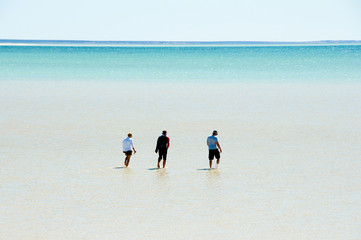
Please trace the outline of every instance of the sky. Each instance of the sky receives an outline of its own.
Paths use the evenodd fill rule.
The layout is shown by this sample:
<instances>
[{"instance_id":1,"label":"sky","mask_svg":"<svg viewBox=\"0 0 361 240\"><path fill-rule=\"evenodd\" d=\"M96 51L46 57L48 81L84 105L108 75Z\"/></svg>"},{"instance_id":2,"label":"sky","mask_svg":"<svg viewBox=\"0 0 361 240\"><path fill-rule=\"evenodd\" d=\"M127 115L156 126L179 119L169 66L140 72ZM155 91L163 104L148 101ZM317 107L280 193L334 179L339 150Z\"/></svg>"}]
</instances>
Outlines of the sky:
<instances>
[{"instance_id":1,"label":"sky","mask_svg":"<svg viewBox=\"0 0 361 240\"><path fill-rule=\"evenodd\" d=\"M0 0L0 39L74 40L154 41L306 41L329 40L361 40L361 0L306 0L300 1L290 0L157 0L39 0Z\"/></svg>"}]
</instances>

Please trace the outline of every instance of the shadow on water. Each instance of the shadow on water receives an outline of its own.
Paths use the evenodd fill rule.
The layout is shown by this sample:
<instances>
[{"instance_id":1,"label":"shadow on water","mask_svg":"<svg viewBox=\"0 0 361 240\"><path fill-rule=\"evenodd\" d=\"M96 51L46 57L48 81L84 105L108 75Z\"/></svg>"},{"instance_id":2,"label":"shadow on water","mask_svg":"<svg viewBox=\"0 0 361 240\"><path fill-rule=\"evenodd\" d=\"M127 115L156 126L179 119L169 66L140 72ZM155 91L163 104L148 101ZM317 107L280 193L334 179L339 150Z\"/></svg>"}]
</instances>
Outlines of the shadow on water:
<instances>
[{"instance_id":1,"label":"shadow on water","mask_svg":"<svg viewBox=\"0 0 361 240\"><path fill-rule=\"evenodd\" d=\"M154 171L155 170L161 170L161 168L148 168L148 170Z\"/></svg>"},{"instance_id":2,"label":"shadow on water","mask_svg":"<svg viewBox=\"0 0 361 240\"><path fill-rule=\"evenodd\" d=\"M126 169L126 167L122 166L117 166L119 167L114 167L114 169Z\"/></svg>"},{"instance_id":3,"label":"shadow on water","mask_svg":"<svg viewBox=\"0 0 361 240\"><path fill-rule=\"evenodd\" d=\"M199 171L212 171L217 170L219 169L213 168L209 169L211 168L203 168L201 169L196 169Z\"/></svg>"}]
</instances>

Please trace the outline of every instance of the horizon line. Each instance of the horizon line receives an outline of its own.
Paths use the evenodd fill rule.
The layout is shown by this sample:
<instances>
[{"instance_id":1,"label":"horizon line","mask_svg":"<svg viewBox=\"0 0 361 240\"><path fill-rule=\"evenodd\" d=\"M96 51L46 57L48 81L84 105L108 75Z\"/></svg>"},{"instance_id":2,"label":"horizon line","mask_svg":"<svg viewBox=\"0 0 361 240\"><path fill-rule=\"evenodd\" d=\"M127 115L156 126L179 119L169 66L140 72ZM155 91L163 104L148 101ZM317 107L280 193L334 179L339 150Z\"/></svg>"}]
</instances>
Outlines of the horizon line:
<instances>
[{"instance_id":1,"label":"horizon line","mask_svg":"<svg viewBox=\"0 0 361 240\"><path fill-rule=\"evenodd\" d=\"M110 45L112 44L117 45L177 45L209 45L213 44L228 45L240 45L249 44L253 45L262 44L268 44L272 45L283 44L335 44L360 43L361 45L361 40L322 40L300 41L178 41L163 41L147 40L143 41L139 40L62 40L40 39L0 39L0 45L4 45L9 44L13 45L20 44L57 44L76 44L83 45L90 44L99 45L103 44Z\"/></svg>"}]
</instances>

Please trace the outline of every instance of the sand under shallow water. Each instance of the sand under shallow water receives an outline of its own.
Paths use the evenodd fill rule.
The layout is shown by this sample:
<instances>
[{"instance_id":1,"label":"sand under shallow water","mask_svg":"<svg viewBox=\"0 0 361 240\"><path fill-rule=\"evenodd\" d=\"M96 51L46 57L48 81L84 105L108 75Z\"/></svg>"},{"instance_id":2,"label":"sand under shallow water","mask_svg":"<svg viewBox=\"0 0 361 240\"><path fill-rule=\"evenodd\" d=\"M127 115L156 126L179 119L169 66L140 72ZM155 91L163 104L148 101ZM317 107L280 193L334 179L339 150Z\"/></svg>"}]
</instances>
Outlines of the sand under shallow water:
<instances>
[{"instance_id":1,"label":"sand under shallow water","mask_svg":"<svg viewBox=\"0 0 361 240\"><path fill-rule=\"evenodd\" d=\"M359 239L361 235L361 184L360 180L361 170L361 120L360 84L294 84L186 83L48 82L21 82L1 81L0 86L0 197L0 237L6 239ZM216 128L223 151L219 170L208 170L206 137ZM156 170L155 142L163 129L167 129L171 142L166 169ZM132 157L129 170L122 167L121 141L129 130L133 133L137 154Z\"/></svg>"}]
</instances>

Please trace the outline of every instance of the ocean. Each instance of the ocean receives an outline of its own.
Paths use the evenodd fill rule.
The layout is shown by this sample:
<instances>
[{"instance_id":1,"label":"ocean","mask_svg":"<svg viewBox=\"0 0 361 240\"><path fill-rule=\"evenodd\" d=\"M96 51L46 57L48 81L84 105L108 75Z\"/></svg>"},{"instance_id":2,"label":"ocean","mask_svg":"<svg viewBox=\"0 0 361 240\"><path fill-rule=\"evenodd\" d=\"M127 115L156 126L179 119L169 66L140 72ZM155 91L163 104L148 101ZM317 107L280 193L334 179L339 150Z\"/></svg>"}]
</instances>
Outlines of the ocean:
<instances>
[{"instance_id":1,"label":"ocean","mask_svg":"<svg viewBox=\"0 0 361 240\"><path fill-rule=\"evenodd\" d=\"M149 46L105 47L91 47L81 46L77 47L55 46L0 46L1 71L0 80L51 80L118 81L135 82L151 81L155 82L162 81L170 82L179 81L191 82L200 81L249 83L260 82L276 83L281 82L343 82L341 83L359 81L361 77L361 45L339 45L261 46L197 46L172 46L164 47Z\"/></svg>"},{"instance_id":2,"label":"ocean","mask_svg":"<svg viewBox=\"0 0 361 240\"><path fill-rule=\"evenodd\" d=\"M0 45L0 237L6 239L276 239L361 239L361 181L361 45L288 45L260 45L250 46L49 46ZM219 169L209 169L206 139L214 130L218 130L218 138L223 151ZM157 169L156 140L163 130L167 130L170 142L166 169ZM129 169L123 167L122 141L131 131L137 152L132 156Z\"/></svg>"}]
</instances>

